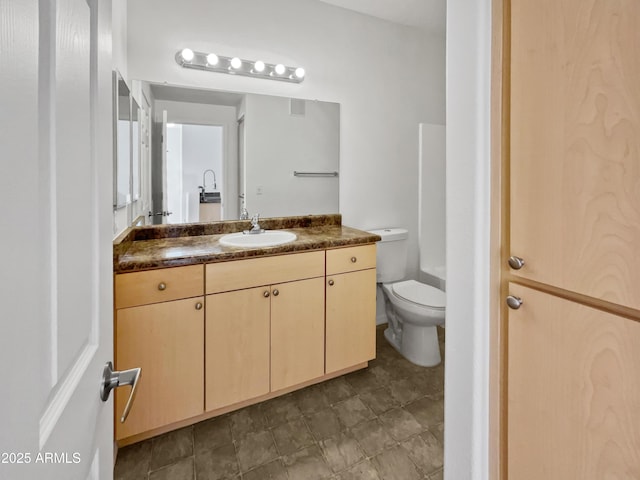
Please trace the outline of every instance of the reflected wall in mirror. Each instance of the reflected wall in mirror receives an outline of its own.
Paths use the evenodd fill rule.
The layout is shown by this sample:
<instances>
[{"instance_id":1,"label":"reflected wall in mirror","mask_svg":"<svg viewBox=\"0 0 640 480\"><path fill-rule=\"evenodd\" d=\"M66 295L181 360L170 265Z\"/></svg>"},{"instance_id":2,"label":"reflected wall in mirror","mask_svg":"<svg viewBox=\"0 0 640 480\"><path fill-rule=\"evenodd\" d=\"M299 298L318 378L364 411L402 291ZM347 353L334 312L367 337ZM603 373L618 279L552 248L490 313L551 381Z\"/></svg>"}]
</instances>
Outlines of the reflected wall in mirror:
<instances>
[{"instance_id":1,"label":"reflected wall in mirror","mask_svg":"<svg viewBox=\"0 0 640 480\"><path fill-rule=\"evenodd\" d=\"M152 206L148 223L176 223L238 219L244 207L252 215L258 213L263 217L339 213L339 104L335 103L253 94L236 93L157 84L141 81L141 90L150 101L153 120L152 137L151 194ZM317 174L308 176L295 176L294 172Z\"/></svg>"},{"instance_id":2,"label":"reflected wall in mirror","mask_svg":"<svg viewBox=\"0 0 640 480\"><path fill-rule=\"evenodd\" d=\"M130 91L120 74L117 71L113 73L113 87L114 145L114 191L113 200L115 209L123 208L131 202L131 127L130 104Z\"/></svg>"}]
</instances>

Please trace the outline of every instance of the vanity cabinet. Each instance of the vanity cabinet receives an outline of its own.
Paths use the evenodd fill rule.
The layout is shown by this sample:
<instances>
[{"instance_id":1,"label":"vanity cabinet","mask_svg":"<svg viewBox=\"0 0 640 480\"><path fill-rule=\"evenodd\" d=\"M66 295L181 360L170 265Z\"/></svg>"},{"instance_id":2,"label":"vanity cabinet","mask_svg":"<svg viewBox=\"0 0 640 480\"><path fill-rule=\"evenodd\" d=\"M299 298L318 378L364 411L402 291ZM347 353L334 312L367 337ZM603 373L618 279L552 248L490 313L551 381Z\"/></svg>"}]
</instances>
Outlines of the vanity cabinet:
<instances>
[{"instance_id":1,"label":"vanity cabinet","mask_svg":"<svg viewBox=\"0 0 640 480\"><path fill-rule=\"evenodd\" d=\"M156 435L364 367L367 361L375 357L375 244L334 249L237 259L228 261L115 275L116 337L116 369L143 368L137 396L127 421L123 424L118 421L129 394L129 389L116 390L116 438L121 446Z\"/></svg>"},{"instance_id":2,"label":"vanity cabinet","mask_svg":"<svg viewBox=\"0 0 640 480\"><path fill-rule=\"evenodd\" d=\"M207 303L206 324L206 410L210 411L289 387L322 376L324 372L324 251L312 252L210 264L206 266Z\"/></svg>"},{"instance_id":3,"label":"vanity cabinet","mask_svg":"<svg viewBox=\"0 0 640 480\"><path fill-rule=\"evenodd\" d=\"M376 245L366 245L330 250L326 251L326 374L375 359L376 275Z\"/></svg>"},{"instance_id":4,"label":"vanity cabinet","mask_svg":"<svg viewBox=\"0 0 640 480\"><path fill-rule=\"evenodd\" d=\"M142 372L135 401L126 423L120 423L119 416L124 409L129 395L129 388L115 390L116 441L202 414L204 410L204 303L203 266L190 266L118 275L115 279L116 305L115 332L116 341L115 356L115 367L118 371L141 366ZM185 296L190 298L175 300L175 296Z\"/></svg>"},{"instance_id":5,"label":"vanity cabinet","mask_svg":"<svg viewBox=\"0 0 640 480\"><path fill-rule=\"evenodd\" d=\"M271 391L276 391L323 376L325 367L324 276L322 277L274 285L271 290Z\"/></svg>"},{"instance_id":6,"label":"vanity cabinet","mask_svg":"<svg viewBox=\"0 0 640 480\"><path fill-rule=\"evenodd\" d=\"M270 288L266 286L208 295L207 299L205 348L206 374L206 384L205 402L207 412L268 393L270 388Z\"/></svg>"}]
</instances>

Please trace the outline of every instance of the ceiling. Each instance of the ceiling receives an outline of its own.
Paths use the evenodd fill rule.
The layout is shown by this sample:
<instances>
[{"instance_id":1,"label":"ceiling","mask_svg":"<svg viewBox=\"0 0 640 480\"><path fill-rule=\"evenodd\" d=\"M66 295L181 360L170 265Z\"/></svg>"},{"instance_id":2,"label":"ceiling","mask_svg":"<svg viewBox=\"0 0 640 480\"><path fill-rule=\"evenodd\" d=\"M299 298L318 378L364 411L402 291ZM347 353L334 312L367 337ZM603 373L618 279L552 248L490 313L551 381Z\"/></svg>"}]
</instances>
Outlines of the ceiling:
<instances>
[{"instance_id":1,"label":"ceiling","mask_svg":"<svg viewBox=\"0 0 640 480\"><path fill-rule=\"evenodd\" d=\"M396 23L415 27L441 34L445 34L446 22L446 0L319 0L325 3L351 10Z\"/></svg>"}]
</instances>

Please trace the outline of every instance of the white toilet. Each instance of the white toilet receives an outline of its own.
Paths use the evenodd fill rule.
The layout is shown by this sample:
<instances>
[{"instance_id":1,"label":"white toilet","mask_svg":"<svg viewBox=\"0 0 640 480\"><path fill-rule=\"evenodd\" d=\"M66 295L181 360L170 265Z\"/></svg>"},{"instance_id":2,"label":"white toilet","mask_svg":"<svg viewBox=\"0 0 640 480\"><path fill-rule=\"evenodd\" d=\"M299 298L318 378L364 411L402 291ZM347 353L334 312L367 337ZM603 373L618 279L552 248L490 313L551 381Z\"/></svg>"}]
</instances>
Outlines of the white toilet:
<instances>
[{"instance_id":1,"label":"white toilet","mask_svg":"<svg viewBox=\"0 0 640 480\"><path fill-rule=\"evenodd\" d=\"M404 280L406 273L407 245L408 230L399 228L389 228L370 231L383 239L377 243L377 259L378 309L384 301L388 327L384 333L386 339L408 360L418 365L427 367L438 365L441 361L436 325L445 325L445 292L435 287L415 280ZM444 279L435 278L439 285L444 285ZM429 273L421 278L432 278L434 273Z\"/></svg>"}]
</instances>

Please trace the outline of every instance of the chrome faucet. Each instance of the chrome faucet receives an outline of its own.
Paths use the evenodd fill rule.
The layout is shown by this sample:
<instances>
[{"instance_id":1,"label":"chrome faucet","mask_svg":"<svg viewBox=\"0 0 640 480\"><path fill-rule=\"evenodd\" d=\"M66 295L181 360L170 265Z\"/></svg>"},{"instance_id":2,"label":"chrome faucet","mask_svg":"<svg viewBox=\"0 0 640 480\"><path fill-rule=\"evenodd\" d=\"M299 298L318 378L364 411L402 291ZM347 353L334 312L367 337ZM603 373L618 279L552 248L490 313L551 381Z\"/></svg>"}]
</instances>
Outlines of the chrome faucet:
<instances>
[{"instance_id":1,"label":"chrome faucet","mask_svg":"<svg viewBox=\"0 0 640 480\"><path fill-rule=\"evenodd\" d=\"M259 220L260 214L256 214L252 217L251 222L251 227L253 227L249 230L246 230L242 233L247 234L257 234L264 233L265 230L260 227Z\"/></svg>"},{"instance_id":2,"label":"chrome faucet","mask_svg":"<svg viewBox=\"0 0 640 480\"><path fill-rule=\"evenodd\" d=\"M203 172L203 192L206 191L207 184L206 183L206 174L207 172L211 172L213 175L213 188L215 191L217 187L216 184L216 176L214 170L210 169L208 169Z\"/></svg>"},{"instance_id":3,"label":"chrome faucet","mask_svg":"<svg viewBox=\"0 0 640 480\"><path fill-rule=\"evenodd\" d=\"M249 219L249 215L248 210L244 207L242 207L242 208L239 220L247 220Z\"/></svg>"}]
</instances>

